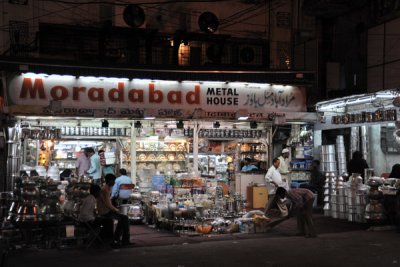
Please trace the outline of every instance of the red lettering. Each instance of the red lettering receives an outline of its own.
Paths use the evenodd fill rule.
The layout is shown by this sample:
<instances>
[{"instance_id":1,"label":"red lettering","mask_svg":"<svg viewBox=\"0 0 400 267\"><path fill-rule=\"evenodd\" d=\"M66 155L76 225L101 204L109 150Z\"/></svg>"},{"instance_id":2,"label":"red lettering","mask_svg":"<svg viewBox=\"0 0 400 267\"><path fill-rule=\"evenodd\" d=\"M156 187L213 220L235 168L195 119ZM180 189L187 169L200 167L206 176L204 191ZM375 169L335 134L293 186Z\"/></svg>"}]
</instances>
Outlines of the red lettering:
<instances>
[{"instance_id":1,"label":"red lettering","mask_svg":"<svg viewBox=\"0 0 400 267\"><path fill-rule=\"evenodd\" d=\"M134 103L139 102L143 102L144 100L144 94L143 90L135 89L133 89L128 92L128 97L129 101Z\"/></svg>"},{"instance_id":2,"label":"red lettering","mask_svg":"<svg viewBox=\"0 0 400 267\"><path fill-rule=\"evenodd\" d=\"M163 100L163 94L161 90L156 90L154 86L154 84L149 84L149 91L150 89L149 102L152 103L161 103Z\"/></svg>"},{"instance_id":3,"label":"red lettering","mask_svg":"<svg viewBox=\"0 0 400 267\"><path fill-rule=\"evenodd\" d=\"M85 92L86 91L86 87L73 87L73 100L79 101L80 99L79 93L81 92Z\"/></svg>"},{"instance_id":4,"label":"red lettering","mask_svg":"<svg viewBox=\"0 0 400 267\"><path fill-rule=\"evenodd\" d=\"M188 104L200 104L200 86L198 85L196 85L194 91L188 92L186 95L186 100Z\"/></svg>"},{"instance_id":5,"label":"red lettering","mask_svg":"<svg viewBox=\"0 0 400 267\"><path fill-rule=\"evenodd\" d=\"M30 78L24 78L20 94L20 98L26 98L28 97L28 93L29 91L29 95L32 99L36 98L36 93L38 93L38 97L42 99L46 99L46 94L45 96L43 81L41 78L35 79L33 86L32 85L32 79Z\"/></svg>"},{"instance_id":6,"label":"red lettering","mask_svg":"<svg viewBox=\"0 0 400 267\"><path fill-rule=\"evenodd\" d=\"M68 96L68 89L62 86L55 86L51 89L50 94L54 101L55 100L63 100L67 98Z\"/></svg>"},{"instance_id":7,"label":"red lettering","mask_svg":"<svg viewBox=\"0 0 400 267\"><path fill-rule=\"evenodd\" d=\"M93 88L95 87L88 89L88 98L92 101L104 101L104 88Z\"/></svg>"},{"instance_id":8,"label":"red lettering","mask_svg":"<svg viewBox=\"0 0 400 267\"><path fill-rule=\"evenodd\" d=\"M178 104L182 103L182 92L178 91L170 91L167 95L168 102L173 104L174 103L180 103Z\"/></svg>"},{"instance_id":9,"label":"red lettering","mask_svg":"<svg viewBox=\"0 0 400 267\"><path fill-rule=\"evenodd\" d=\"M118 85L118 89L114 88L110 89L108 93L108 96L111 101L115 102L120 101L118 102L123 102L124 100L124 84L123 82L119 82ZM118 94L117 95L117 96L114 95Z\"/></svg>"}]
</instances>

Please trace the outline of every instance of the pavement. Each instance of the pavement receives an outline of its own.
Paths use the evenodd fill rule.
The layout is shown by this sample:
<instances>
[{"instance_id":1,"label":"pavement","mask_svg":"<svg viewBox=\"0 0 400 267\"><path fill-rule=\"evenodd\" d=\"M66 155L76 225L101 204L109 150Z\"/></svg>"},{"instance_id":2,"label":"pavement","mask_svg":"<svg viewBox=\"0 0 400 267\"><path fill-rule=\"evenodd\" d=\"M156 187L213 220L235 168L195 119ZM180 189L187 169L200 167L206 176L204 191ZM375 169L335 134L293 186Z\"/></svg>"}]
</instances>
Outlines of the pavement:
<instances>
[{"instance_id":1,"label":"pavement","mask_svg":"<svg viewBox=\"0 0 400 267\"><path fill-rule=\"evenodd\" d=\"M235 234L214 234L198 236L179 236L169 231L152 228L146 225L131 225L131 240L136 245L126 248L112 249L108 248L70 249L47 249L29 248L13 250L8 254L7 267L38 266L44 267L85 266L110 266L114 267L125 266L176 266L180 267L203 266L375 266L400 266L400 254L397 250L400 246L400 234L391 227L380 227L370 228L365 224L351 222L325 217L320 213L314 213L314 222L318 234L318 238L307 238L296 236L296 219L292 218L278 225L267 233Z\"/></svg>"}]
</instances>

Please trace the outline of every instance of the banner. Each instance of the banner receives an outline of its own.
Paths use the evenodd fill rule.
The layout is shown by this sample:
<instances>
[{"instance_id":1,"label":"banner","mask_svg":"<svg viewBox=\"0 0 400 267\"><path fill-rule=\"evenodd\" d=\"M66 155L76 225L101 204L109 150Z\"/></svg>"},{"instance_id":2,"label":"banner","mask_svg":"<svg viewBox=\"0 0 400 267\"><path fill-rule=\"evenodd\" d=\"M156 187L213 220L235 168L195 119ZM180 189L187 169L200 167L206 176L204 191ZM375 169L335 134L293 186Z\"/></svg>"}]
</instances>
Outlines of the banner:
<instances>
[{"instance_id":1,"label":"banner","mask_svg":"<svg viewBox=\"0 0 400 267\"><path fill-rule=\"evenodd\" d=\"M135 79L130 80L113 78L79 77L55 75L25 74L11 78L7 88L9 112L15 114L54 115L71 116L122 117L141 118L151 111L154 117L190 118L195 110L204 110L203 115L208 114L212 117L221 114L230 114L229 117L241 108L256 117L261 117L266 113L289 112L301 112L306 111L306 100L305 89L300 87L254 83L230 82L211 82L174 81ZM60 101L60 105L54 104Z\"/></svg>"}]
</instances>

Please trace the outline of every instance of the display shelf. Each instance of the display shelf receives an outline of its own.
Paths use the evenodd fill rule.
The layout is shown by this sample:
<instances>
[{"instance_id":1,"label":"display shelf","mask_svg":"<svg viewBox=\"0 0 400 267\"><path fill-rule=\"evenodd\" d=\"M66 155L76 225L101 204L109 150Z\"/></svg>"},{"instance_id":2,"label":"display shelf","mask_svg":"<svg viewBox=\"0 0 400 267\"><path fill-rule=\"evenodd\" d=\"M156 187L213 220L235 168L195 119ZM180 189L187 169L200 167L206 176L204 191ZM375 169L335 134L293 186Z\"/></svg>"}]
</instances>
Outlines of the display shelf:
<instances>
[{"instance_id":1,"label":"display shelf","mask_svg":"<svg viewBox=\"0 0 400 267\"><path fill-rule=\"evenodd\" d=\"M62 139L67 140L77 140L75 139L84 140L105 140L124 139L128 139L131 137L123 136L96 136L92 135L94 136L70 135L62 135Z\"/></svg>"},{"instance_id":2,"label":"display shelf","mask_svg":"<svg viewBox=\"0 0 400 267\"><path fill-rule=\"evenodd\" d=\"M136 162L146 162L151 163L166 162L185 162L185 160L136 160Z\"/></svg>"},{"instance_id":3,"label":"display shelf","mask_svg":"<svg viewBox=\"0 0 400 267\"><path fill-rule=\"evenodd\" d=\"M267 151L242 151L239 153L243 154L247 153L252 154L263 153L267 153Z\"/></svg>"},{"instance_id":4,"label":"display shelf","mask_svg":"<svg viewBox=\"0 0 400 267\"><path fill-rule=\"evenodd\" d=\"M186 150L137 150L137 152L142 152L149 153L160 152L175 153L186 153Z\"/></svg>"}]
</instances>

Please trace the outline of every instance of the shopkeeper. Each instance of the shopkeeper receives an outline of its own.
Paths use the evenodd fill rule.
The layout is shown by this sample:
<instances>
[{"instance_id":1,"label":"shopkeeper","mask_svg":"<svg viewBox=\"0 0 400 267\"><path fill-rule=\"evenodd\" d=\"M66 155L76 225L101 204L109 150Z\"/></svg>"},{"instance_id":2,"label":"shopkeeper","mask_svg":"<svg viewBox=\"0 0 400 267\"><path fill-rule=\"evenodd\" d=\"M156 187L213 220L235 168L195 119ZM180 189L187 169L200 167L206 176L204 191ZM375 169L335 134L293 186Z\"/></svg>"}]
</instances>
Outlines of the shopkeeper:
<instances>
[{"instance_id":1,"label":"shopkeeper","mask_svg":"<svg viewBox=\"0 0 400 267\"><path fill-rule=\"evenodd\" d=\"M282 151L281 156L277 157L280 161L278 169L279 173L281 174L282 180L288 182L289 186L291 181L289 180L290 176L289 165L288 161L289 155L289 150L288 148L284 148Z\"/></svg>"}]
</instances>

